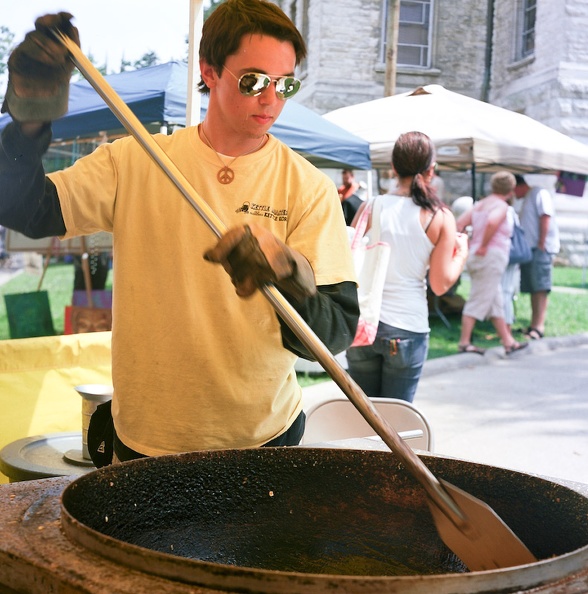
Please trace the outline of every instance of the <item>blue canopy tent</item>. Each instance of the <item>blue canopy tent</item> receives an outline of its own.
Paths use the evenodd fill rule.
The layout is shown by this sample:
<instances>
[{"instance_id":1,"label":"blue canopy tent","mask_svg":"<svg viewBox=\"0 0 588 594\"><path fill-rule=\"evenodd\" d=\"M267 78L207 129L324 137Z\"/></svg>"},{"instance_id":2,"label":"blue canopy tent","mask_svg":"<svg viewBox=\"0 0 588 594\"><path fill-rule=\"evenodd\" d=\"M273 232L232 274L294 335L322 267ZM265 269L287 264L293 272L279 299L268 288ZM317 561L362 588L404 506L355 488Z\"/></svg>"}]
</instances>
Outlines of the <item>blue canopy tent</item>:
<instances>
[{"instance_id":1,"label":"blue canopy tent","mask_svg":"<svg viewBox=\"0 0 588 594\"><path fill-rule=\"evenodd\" d=\"M369 144L363 140L294 101L287 101L281 115L270 131L275 136L318 167L337 168L371 169ZM163 126L185 126L186 114L188 67L186 63L173 61L164 64L128 72L106 76L108 82L144 125L152 132L157 132ZM106 131L110 134L123 131L122 125L87 81L71 84L68 114L53 122L53 141L64 141L82 138L98 137L101 132ZM6 114L0 117L0 130L10 121L10 117ZM206 112L207 96L202 96L201 120Z\"/></svg>"}]
</instances>

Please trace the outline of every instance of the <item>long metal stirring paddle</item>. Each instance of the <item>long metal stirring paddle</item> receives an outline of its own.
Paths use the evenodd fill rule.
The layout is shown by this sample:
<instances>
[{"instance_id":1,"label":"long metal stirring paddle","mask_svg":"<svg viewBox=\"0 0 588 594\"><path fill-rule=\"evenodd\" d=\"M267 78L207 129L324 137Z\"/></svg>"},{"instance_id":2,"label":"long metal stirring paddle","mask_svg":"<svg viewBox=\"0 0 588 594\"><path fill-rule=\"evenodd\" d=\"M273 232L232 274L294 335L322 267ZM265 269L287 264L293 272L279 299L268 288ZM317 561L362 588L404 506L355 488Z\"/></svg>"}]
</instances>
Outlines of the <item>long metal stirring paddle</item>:
<instances>
[{"instance_id":1,"label":"long metal stirring paddle","mask_svg":"<svg viewBox=\"0 0 588 594\"><path fill-rule=\"evenodd\" d=\"M447 546L473 571L508 567L535 562L536 558L490 507L478 499L445 481L438 480L421 460L381 415L369 399L341 366L322 342L275 286L267 284L261 290L274 309L350 400L369 424L404 465L409 473L421 484L428 496L428 503L439 534ZM94 88L128 131L169 178L191 206L202 218L218 238L228 229L192 186L138 119L86 57L75 42L58 30L52 30L53 34L68 50L75 65Z\"/></svg>"}]
</instances>

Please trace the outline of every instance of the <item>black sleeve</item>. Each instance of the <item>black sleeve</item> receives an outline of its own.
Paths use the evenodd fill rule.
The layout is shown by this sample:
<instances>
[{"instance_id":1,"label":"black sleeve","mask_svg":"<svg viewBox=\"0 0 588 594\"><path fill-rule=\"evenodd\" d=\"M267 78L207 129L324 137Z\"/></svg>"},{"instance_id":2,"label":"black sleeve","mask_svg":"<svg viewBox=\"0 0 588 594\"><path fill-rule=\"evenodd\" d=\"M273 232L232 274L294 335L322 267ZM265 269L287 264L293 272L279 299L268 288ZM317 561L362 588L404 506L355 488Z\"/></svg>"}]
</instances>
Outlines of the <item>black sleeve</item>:
<instances>
[{"instance_id":1,"label":"black sleeve","mask_svg":"<svg viewBox=\"0 0 588 594\"><path fill-rule=\"evenodd\" d=\"M32 238L36 238L63 235L66 230L55 185L45 175L42 160L51 140L51 129L49 124L45 126L40 134L33 139L22 134L19 124L12 122L5 127L0 137L0 224Z\"/></svg>"},{"instance_id":2,"label":"black sleeve","mask_svg":"<svg viewBox=\"0 0 588 594\"><path fill-rule=\"evenodd\" d=\"M336 284L319 286L316 295L301 302L297 302L284 295L323 343L332 353L337 354L347 349L351 344L355 335L359 317L359 309L356 283L349 281ZM310 354L304 346L282 319L278 316L281 326L283 346L300 357L309 360L314 360L314 356Z\"/></svg>"}]
</instances>

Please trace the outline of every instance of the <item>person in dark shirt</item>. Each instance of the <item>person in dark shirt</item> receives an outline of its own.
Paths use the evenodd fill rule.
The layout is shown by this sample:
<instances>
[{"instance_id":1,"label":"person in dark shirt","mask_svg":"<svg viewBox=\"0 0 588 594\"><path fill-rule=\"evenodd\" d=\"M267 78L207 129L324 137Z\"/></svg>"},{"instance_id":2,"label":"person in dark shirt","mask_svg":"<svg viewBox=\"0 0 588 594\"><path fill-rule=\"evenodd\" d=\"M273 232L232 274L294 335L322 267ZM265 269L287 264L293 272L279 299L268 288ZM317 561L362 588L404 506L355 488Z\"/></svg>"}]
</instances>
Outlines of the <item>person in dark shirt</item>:
<instances>
[{"instance_id":1,"label":"person in dark shirt","mask_svg":"<svg viewBox=\"0 0 588 594\"><path fill-rule=\"evenodd\" d=\"M338 193L341 203L345 220L347 226L351 226L353 220L357 212L364 200L365 190L355 178L354 173L351 169L342 169L342 183L338 188Z\"/></svg>"}]
</instances>

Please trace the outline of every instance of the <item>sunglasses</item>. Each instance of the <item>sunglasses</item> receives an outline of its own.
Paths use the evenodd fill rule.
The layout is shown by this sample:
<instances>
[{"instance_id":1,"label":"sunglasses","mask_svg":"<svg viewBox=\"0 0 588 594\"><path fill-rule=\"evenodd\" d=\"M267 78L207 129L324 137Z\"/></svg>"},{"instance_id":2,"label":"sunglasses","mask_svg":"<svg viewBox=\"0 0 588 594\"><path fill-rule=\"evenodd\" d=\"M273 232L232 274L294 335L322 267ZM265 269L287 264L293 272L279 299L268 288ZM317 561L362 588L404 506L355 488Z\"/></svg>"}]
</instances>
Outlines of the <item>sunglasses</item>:
<instances>
[{"instance_id":1,"label":"sunglasses","mask_svg":"<svg viewBox=\"0 0 588 594\"><path fill-rule=\"evenodd\" d=\"M295 77L289 76L278 77L260 73L250 72L244 74L239 78L225 66L224 67L238 82L238 86L240 93L246 96L258 96L269 87L273 81L276 87L276 94L279 99L284 100L291 98L297 93L301 85L301 81Z\"/></svg>"}]
</instances>

